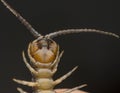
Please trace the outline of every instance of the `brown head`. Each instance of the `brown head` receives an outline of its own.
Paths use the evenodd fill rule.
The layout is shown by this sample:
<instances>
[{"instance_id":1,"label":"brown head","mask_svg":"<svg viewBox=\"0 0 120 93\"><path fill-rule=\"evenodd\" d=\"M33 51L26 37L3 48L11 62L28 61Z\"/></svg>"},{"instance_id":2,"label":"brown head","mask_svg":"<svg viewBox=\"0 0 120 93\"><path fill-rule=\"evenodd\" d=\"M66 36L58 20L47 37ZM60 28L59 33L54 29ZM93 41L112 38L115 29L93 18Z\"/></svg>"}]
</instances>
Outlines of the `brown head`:
<instances>
[{"instance_id":1,"label":"brown head","mask_svg":"<svg viewBox=\"0 0 120 93\"><path fill-rule=\"evenodd\" d=\"M56 42L51 39L48 39L44 37L43 38L34 40L30 45L29 48L30 54L33 59L37 62L44 63L49 63L54 62L55 59L57 54L58 48L58 44L57 46Z\"/></svg>"}]
</instances>

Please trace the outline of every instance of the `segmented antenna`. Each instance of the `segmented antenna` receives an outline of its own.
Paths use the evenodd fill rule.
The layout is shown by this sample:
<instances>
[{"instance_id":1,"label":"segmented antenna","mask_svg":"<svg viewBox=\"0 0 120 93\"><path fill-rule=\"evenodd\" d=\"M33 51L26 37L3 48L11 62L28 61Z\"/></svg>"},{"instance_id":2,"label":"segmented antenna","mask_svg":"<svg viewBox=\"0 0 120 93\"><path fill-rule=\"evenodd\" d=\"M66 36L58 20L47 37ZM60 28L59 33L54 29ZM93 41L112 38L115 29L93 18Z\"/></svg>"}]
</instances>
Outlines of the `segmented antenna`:
<instances>
[{"instance_id":1,"label":"segmented antenna","mask_svg":"<svg viewBox=\"0 0 120 93\"><path fill-rule=\"evenodd\" d=\"M49 38L53 38L59 36L60 35L64 35L74 33L88 32L92 32L106 35L112 36L118 38L120 38L118 35L110 32L100 31L102 30L90 29L68 29L66 30L60 30L56 32L51 33L45 36L45 37Z\"/></svg>"},{"instance_id":2,"label":"segmented antenna","mask_svg":"<svg viewBox=\"0 0 120 93\"><path fill-rule=\"evenodd\" d=\"M32 35L35 35L33 36L37 38L41 36L43 36L37 32L30 24L30 23L27 22L26 19L25 19L16 11L4 0L1 0L1 1L6 7L6 9L7 7L9 11L13 13L11 14L14 14L22 24L24 24L26 28L30 31Z\"/></svg>"}]
</instances>

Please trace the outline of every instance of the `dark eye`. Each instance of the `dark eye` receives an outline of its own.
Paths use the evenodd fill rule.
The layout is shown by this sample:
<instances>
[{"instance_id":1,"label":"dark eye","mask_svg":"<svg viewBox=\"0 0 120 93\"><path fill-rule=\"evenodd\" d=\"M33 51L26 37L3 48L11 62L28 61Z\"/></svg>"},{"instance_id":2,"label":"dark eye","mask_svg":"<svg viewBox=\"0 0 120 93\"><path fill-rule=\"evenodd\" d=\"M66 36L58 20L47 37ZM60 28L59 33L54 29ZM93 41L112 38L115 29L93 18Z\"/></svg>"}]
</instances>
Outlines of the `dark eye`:
<instances>
[{"instance_id":1,"label":"dark eye","mask_svg":"<svg viewBox=\"0 0 120 93\"><path fill-rule=\"evenodd\" d=\"M38 40L37 43L38 48L41 49L42 48L42 44L41 40Z\"/></svg>"},{"instance_id":2,"label":"dark eye","mask_svg":"<svg viewBox=\"0 0 120 93\"><path fill-rule=\"evenodd\" d=\"M54 42L48 39L47 41L49 42L47 42L49 46L50 44Z\"/></svg>"}]
</instances>

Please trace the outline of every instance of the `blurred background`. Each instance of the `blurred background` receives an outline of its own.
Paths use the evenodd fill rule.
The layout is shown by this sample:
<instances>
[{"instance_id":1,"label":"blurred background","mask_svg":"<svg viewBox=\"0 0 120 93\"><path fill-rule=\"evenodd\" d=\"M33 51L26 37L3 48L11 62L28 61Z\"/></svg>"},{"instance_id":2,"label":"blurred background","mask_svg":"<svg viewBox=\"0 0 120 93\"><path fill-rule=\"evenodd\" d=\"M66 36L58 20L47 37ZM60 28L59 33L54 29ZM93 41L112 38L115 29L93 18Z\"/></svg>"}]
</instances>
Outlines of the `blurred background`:
<instances>
[{"instance_id":1,"label":"blurred background","mask_svg":"<svg viewBox=\"0 0 120 93\"><path fill-rule=\"evenodd\" d=\"M78 64L79 67L70 77L56 87L57 88L70 88L86 83L89 85L81 90L88 91L91 93L120 93L120 40L114 37L99 34L91 33L81 33L79 34L74 34L63 36L57 37L53 39L60 45L61 51L64 50L65 52L62 57L59 65L58 70L54 77L56 79L66 73ZM40 33L44 35L56 31L63 29L78 28L93 28L106 31L115 33L120 35L119 26L119 3L114 0L6 0L9 4L21 14L24 18L28 20L35 29ZM17 20L15 16L10 13L0 2L0 93L18 93L15 87L21 87L25 90L31 93L32 89L25 86L20 85L12 81L12 78L22 79L27 80L31 80L31 75L24 63L22 59L21 53L23 50L27 50L29 42L33 41L35 39L24 26Z\"/></svg>"}]
</instances>

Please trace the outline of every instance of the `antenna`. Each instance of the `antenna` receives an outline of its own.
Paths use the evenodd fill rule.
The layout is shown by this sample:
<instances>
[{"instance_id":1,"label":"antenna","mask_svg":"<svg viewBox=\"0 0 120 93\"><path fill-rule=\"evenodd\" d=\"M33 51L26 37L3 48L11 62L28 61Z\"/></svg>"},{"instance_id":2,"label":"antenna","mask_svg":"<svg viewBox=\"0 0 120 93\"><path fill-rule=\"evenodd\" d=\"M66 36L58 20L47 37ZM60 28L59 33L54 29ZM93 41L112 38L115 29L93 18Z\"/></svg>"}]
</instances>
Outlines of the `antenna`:
<instances>
[{"instance_id":1,"label":"antenna","mask_svg":"<svg viewBox=\"0 0 120 93\"><path fill-rule=\"evenodd\" d=\"M26 19L25 19L16 11L4 0L1 0L1 2L2 2L5 7L6 5L6 9L7 7L9 11L14 15L15 15L18 20L30 31L33 36L37 38L41 36L43 36L37 32L31 25L31 24L26 21Z\"/></svg>"},{"instance_id":2,"label":"antenna","mask_svg":"<svg viewBox=\"0 0 120 93\"><path fill-rule=\"evenodd\" d=\"M114 36L112 37L120 38L118 35L110 32L100 31L102 30L90 29L69 29L65 30L60 30L56 32L51 33L45 36L45 37L49 38L53 38L61 35L71 34L76 33L88 32L97 33L105 35Z\"/></svg>"}]
</instances>

